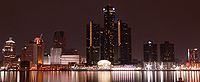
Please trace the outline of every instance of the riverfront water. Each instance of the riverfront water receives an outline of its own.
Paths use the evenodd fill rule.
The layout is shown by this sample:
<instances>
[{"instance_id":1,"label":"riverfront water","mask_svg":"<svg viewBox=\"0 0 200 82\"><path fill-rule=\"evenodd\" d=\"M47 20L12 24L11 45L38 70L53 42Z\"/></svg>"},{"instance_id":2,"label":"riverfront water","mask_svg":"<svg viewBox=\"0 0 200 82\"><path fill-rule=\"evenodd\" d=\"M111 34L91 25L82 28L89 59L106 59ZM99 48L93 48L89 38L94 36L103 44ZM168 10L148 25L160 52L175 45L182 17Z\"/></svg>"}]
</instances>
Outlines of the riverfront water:
<instances>
[{"instance_id":1,"label":"riverfront water","mask_svg":"<svg viewBox=\"0 0 200 82\"><path fill-rule=\"evenodd\" d=\"M1 71L0 74L0 82L176 82L180 76L184 81L185 82L200 82L200 71L158 71L30 71L26 72L12 71Z\"/></svg>"}]
</instances>

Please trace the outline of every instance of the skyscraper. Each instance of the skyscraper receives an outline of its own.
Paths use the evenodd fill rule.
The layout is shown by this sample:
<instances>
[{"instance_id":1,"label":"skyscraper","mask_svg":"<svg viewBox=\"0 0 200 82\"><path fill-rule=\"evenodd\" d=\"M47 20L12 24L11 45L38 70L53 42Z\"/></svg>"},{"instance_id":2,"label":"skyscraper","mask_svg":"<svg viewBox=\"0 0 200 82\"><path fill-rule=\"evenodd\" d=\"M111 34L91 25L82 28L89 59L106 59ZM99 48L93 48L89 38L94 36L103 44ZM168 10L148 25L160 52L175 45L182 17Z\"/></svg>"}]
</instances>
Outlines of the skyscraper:
<instances>
[{"instance_id":1,"label":"skyscraper","mask_svg":"<svg viewBox=\"0 0 200 82\"><path fill-rule=\"evenodd\" d=\"M87 63L90 65L96 65L99 60L100 60L101 52L100 53L101 47L101 32L100 34L101 30L100 25L98 24L93 23L92 19L89 23L88 25L87 23L86 32L86 47Z\"/></svg>"},{"instance_id":2,"label":"skyscraper","mask_svg":"<svg viewBox=\"0 0 200 82\"><path fill-rule=\"evenodd\" d=\"M117 43L118 47L118 52L119 50L118 54L120 54L119 57L120 64L130 64L131 62L132 55L131 57L132 53L131 55L131 48L132 50L131 45L131 30L130 26L129 28L127 24L122 22L123 21L118 20L118 24L117 22L118 28L117 32L118 36L117 34L118 37L117 39L118 45Z\"/></svg>"},{"instance_id":3,"label":"skyscraper","mask_svg":"<svg viewBox=\"0 0 200 82\"><path fill-rule=\"evenodd\" d=\"M37 44L34 44L36 43L32 40L30 41L29 42L25 44L24 48L22 49L21 60L22 61L29 61L30 63L30 67L36 66L37 64L37 51L38 53L37 48Z\"/></svg>"},{"instance_id":4,"label":"skyscraper","mask_svg":"<svg viewBox=\"0 0 200 82\"><path fill-rule=\"evenodd\" d=\"M155 44L151 41L149 41L145 44L144 45L144 62L157 62L157 44Z\"/></svg>"},{"instance_id":5,"label":"skyscraper","mask_svg":"<svg viewBox=\"0 0 200 82\"><path fill-rule=\"evenodd\" d=\"M22 49L21 57L21 61L28 61L32 62L33 60L33 52L31 53L29 53L29 49L31 48L29 44L26 44ZM32 51L32 50L31 49L31 51Z\"/></svg>"},{"instance_id":6,"label":"skyscraper","mask_svg":"<svg viewBox=\"0 0 200 82\"><path fill-rule=\"evenodd\" d=\"M65 51L65 38L64 31L57 31L54 33L53 40L53 48L62 48L62 52L64 55Z\"/></svg>"},{"instance_id":7,"label":"skyscraper","mask_svg":"<svg viewBox=\"0 0 200 82\"><path fill-rule=\"evenodd\" d=\"M36 43L36 47L37 59L37 67L39 68L43 63L44 47L43 42L42 35L38 37L37 36L34 40L35 45Z\"/></svg>"},{"instance_id":8,"label":"skyscraper","mask_svg":"<svg viewBox=\"0 0 200 82\"><path fill-rule=\"evenodd\" d=\"M104 20L104 27L100 28L100 25L92 23L94 22L92 21L91 20L89 24L87 24L86 32L87 36L87 42L86 40L87 46L86 52L87 56L87 63L91 65L96 65L99 60L107 60L111 62L113 64L130 64L131 62L131 28L125 23L121 22L121 20L117 19L117 14L116 16L115 8L110 5L107 5L107 6L103 8Z\"/></svg>"},{"instance_id":9,"label":"skyscraper","mask_svg":"<svg viewBox=\"0 0 200 82\"><path fill-rule=\"evenodd\" d=\"M5 42L4 48L2 49L3 57L3 65L7 67L8 67L12 66L13 62L17 61L16 60L16 47L15 49L16 45L15 47L15 41L12 40L12 37L9 37L9 40Z\"/></svg>"},{"instance_id":10,"label":"skyscraper","mask_svg":"<svg viewBox=\"0 0 200 82\"><path fill-rule=\"evenodd\" d=\"M167 41L166 41L162 44L160 44L160 60L163 62L174 62L175 61L174 58L174 44L171 43Z\"/></svg>"},{"instance_id":11,"label":"skyscraper","mask_svg":"<svg viewBox=\"0 0 200 82\"><path fill-rule=\"evenodd\" d=\"M104 27L103 34L104 34L103 36L105 41L104 42L102 45L104 49L102 52L103 52L102 56L100 57L104 60L109 60L112 64L116 63L114 62L117 61L117 58L115 61L115 57L113 57L118 55L119 54L115 54L119 52L114 48L118 46L114 44L116 43L115 40L114 36L115 37L114 35L116 34L114 33L115 31L113 30L117 27L115 27L115 23L117 19L116 18L115 8L110 5L107 5L107 6L103 8L104 18Z\"/></svg>"}]
</instances>

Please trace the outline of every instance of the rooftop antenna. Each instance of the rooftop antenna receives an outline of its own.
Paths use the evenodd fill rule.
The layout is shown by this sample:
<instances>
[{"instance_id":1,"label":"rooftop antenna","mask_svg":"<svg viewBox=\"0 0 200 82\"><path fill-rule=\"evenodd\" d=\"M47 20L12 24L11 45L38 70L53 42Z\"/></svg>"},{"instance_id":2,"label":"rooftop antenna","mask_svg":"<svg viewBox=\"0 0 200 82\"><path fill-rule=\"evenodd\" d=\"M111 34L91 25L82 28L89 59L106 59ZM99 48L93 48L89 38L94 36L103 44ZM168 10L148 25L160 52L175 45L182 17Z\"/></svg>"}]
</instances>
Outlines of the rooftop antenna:
<instances>
[{"instance_id":1,"label":"rooftop antenna","mask_svg":"<svg viewBox=\"0 0 200 82\"><path fill-rule=\"evenodd\" d=\"M40 34L40 39L42 39L43 34Z\"/></svg>"}]
</instances>

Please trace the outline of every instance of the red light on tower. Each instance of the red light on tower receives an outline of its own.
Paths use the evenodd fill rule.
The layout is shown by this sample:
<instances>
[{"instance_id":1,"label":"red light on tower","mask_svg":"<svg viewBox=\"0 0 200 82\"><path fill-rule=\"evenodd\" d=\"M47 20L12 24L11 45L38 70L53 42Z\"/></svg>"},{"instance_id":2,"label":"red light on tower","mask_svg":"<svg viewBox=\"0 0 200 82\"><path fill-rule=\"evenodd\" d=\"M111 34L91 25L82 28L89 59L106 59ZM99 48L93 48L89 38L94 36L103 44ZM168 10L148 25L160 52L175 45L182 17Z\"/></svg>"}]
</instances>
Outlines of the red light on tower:
<instances>
[{"instance_id":1,"label":"red light on tower","mask_svg":"<svg viewBox=\"0 0 200 82\"><path fill-rule=\"evenodd\" d=\"M42 44L43 40L42 39L42 35L39 36L41 37L37 37L34 39L34 43L38 44L36 45Z\"/></svg>"}]
</instances>

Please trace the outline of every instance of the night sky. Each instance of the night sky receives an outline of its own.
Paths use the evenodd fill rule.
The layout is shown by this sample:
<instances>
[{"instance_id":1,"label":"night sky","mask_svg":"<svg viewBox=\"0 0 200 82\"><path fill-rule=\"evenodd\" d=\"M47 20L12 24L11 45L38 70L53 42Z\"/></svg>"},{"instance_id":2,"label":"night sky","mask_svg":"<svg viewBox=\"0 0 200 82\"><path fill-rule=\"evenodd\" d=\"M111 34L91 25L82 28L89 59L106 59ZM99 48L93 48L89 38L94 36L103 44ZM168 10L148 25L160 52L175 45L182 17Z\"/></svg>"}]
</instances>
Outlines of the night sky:
<instances>
[{"instance_id":1,"label":"night sky","mask_svg":"<svg viewBox=\"0 0 200 82\"><path fill-rule=\"evenodd\" d=\"M66 42L66 48L75 48L79 50L82 56L85 56L86 44L86 40L85 35L86 25L89 21L90 18L94 20L94 22L103 25L103 15L102 8L107 5L107 0L12 0L1 0L0 3L0 48L2 48L4 43L8 38L9 36L13 37L16 43L18 53L20 53L21 48L24 46L25 41L33 40L34 37L38 35L43 34L45 45L47 51L52 45L53 35L55 31L63 30L65 32ZM196 0L112 0L111 3L117 10L118 15L122 21L127 23L132 29L132 50L134 59L143 59L143 44L149 40L151 40L159 44L167 40L175 44L175 56L181 60L185 59L187 54L187 48L200 47L200 4L199 6L200 1Z\"/></svg>"}]
</instances>

